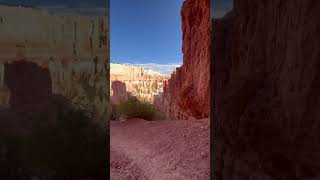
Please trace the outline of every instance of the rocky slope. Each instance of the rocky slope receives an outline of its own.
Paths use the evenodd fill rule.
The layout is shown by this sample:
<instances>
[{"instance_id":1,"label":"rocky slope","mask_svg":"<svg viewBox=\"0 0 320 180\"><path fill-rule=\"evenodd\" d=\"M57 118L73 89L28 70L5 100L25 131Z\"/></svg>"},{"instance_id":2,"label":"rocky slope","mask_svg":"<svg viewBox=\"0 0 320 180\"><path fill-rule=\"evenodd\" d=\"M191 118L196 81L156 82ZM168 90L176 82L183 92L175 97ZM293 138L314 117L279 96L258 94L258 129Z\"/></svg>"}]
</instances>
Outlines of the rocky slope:
<instances>
[{"instance_id":1,"label":"rocky slope","mask_svg":"<svg viewBox=\"0 0 320 180\"><path fill-rule=\"evenodd\" d=\"M183 53L183 65L174 72L168 82L164 87L164 92L156 98L155 105L171 119L200 119L209 117L210 109L210 0L185 0L181 11L182 21L183 41L183 45L182 49Z\"/></svg>"},{"instance_id":2,"label":"rocky slope","mask_svg":"<svg viewBox=\"0 0 320 180\"><path fill-rule=\"evenodd\" d=\"M64 16L55 14L51 14L43 10L30 8L0 6L0 82L1 106L8 107L10 94L12 94L12 88L18 88L18 86L8 88L8 84L3 80L11 78L10 82L15 82L14 76L10 77L4 77L14 75L6 72L12 63L24 60L38 65L43 68L47 69L50 75L51 90L53 94L60 94L72 100L74 104L80 107L85 108L91 107L97 119L106 119L106 114L109 84L104 82L108 81L109 62L109 53L105 50L109 48L109 38L107 35L109 31L108 23L104 17L91 17L76 15ZM32 84L33 79L32 75L23 70L28 68L21 67L22 72L28 80L24 86L18 83L21 92L28 92L28 84ZM38 84L38 86L44 86L44 84ZM32 98L32 94L26 95ZM17 71L13 67L12 71Z\"/></svg>"},{"instance_id":3,"label":"rocky slope","mask_svg":"<svg viewBox=\"0 0 320 180\"><path fill-rule=\"evenodd\" d=\"M145 100L152 103L154 99L154 96L162 92L164 83L168 78L168 76L159 73L154 71L149 70L145 70L143 67L130 65L118 64L111 64L110 73L110 84L119 81L125 84L125 88L127 92L136 97L140 99ZM111 86L110 92L112 93L109 95L113 96L115 93Z\"/></svg>"},{"instance_id":4,"label":"rocky slope","mask_svg":"<svg viewBox=\"0 0 320 180\"><path fill-rule=\"evenodd\" d=\"M212 169L217 180L234 179L266 179L270 180L305 179L319 179L320 157L319 152L320 148L319 139L320 99L318 94L320 81L320 32L319 13L320 1L304 0L296 0L284 1L278 0L260 1L234 0L234 10L224 18L214 22L213 27L213 76L214 98L215 104L213 108L216 121L214 129L218 130L212 138L215 143L213 147L214 161Z\"/></svg>"},{"instance_id":5,"label":"rocky slope","mask_svg":"<svg viewBox=\"0 0 320 180\"><path fill-rule=\"evenodd\" d=\"M112 121L110 124L110 176L112 180L126 180L130 179L149 180L210 180L210 126L209 119L205 119L194 122L190 121L174 121L170 120L154 121L146 121L142 119L132 119L123 122L119 121Z\"/></svg>"}]
</instances>

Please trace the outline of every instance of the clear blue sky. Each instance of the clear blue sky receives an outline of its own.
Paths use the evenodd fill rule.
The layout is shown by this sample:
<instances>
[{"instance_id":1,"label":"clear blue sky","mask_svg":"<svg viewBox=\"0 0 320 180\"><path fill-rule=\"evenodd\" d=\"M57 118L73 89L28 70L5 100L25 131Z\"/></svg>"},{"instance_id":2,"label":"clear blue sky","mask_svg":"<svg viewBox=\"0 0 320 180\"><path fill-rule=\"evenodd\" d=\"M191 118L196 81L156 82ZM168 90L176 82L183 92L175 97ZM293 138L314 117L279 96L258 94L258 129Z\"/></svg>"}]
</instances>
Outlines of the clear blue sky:
<instances>
[{"instance_id":1,"label":"clear blue sky","mask_svg":"<svg viewBox=\"0 0 320 180\"><path fill-rule=\"evenodd\" d=\"M181 20L180 12L183 0L110 0L110 46L111 62L116 63L148 63L171 64L182 63L182 43Z\"/></svg>"}]
</instances>

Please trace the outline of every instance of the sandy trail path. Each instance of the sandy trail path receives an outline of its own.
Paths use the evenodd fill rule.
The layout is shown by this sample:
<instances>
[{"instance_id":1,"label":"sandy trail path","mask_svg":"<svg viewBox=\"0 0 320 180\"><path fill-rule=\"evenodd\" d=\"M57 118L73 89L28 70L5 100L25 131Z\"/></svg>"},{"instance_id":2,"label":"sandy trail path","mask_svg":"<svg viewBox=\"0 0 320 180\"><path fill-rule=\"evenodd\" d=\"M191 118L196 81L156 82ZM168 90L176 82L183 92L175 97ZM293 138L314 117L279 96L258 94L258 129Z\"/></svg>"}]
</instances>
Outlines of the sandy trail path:
<instances>
[{"instance_id":1,"label":"sandy trail path","mask_svg":"<svg viewBox=\"0 0 320 180\"><path fill-rule=\"evenodd\" d=\"M123 122L115 121L111 122L110 128L110 174L111 180L125 180L129 179L146 180L210 180L210 130L209 119L194 121L147 121L140 119L131 119Z\"/></svg>"}]
</instances>

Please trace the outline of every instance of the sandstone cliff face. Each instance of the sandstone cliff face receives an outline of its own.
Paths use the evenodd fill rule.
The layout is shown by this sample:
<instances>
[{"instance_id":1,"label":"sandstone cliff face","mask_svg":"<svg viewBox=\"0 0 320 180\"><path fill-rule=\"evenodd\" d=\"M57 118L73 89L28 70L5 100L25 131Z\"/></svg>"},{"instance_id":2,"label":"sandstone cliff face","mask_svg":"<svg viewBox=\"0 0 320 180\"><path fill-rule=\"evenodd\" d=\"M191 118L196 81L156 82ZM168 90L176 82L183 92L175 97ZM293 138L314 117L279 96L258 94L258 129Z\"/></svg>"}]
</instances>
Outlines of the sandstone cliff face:
<instances>
[{"instance_id":1,"label":"sandstone cliff face","mask_svg":"<svg viewBox=\"0 0 320 180\"><path fill-rule=\"evenodd\" d=\"M181 11L182 21L183 41L183 45L182 49L183 53L183 65L176 69L175 73L172 74L171 77L164 87L164 92L158 96L155 103L161 111L165 112L170 119L195 119L208 118L210 113L210 35L210 0L185 0Z\"/></svg>"},{"instance_id":2,"label":"sandstone cliff face","mask_svg":"<svg viewBox=\"0 0 320 180\"><path fill-rule=\"evenodd\" d=\"M279 0L260 1L234 0L234 10L223 19L215 21L213 25L213 68L214 106L216 135L212 137L214 142L214 172L216 180L235 179L268 179L272 180L299 179L319 179L320 146L319 142L320 98L318 94L320 89L320 50L320 28L319 17L320 2L309 0L302 1L298 0L283 1Z\"/></svg>"},{"instance_id":3,"label":"sandstone cliff face","mask_svg":"<svg viewBox=\"0 0 320 180\"><path fill-rule=\"evenodd\" d=\"M43 10L28 8L0 6L0 82L1 106L8 107L9 101L7 95L12 93L8 87L8 83L4 81L9 64L20 62L22 60L35 63L43 68L47 69L51 80L52 93L62 95L73 101L73 103L81 108L91 108L95 115L94 119L102 119L106 120L107 116L106 112L109 96L108 92L109 86L107 82L109 78L109 42L109 38L107 35L109 31L108 23L104 17L91 17L75 15L66 16L51 14ZM33 77L28 74L25 74L26 83L32 84ZM24 91L23 89L18 91Z\"/></svg>"},{"instance_id":4,"label":"sandstone cliff face","mask_svg":"<svg viewBox=\"0 0 320 180\"><path fill-rule=\"evenodd\" d=\"M143 67L130 65L116 64L111 64L110 75L110 84L114 82L120 81L124 83L126 89L131 95L136 97L142 100L145 100L151 103L154 101L154 96L162 92L164 83L169 77L161 74L157 72L149 70L145 70ZM114 89L111 88L111 98L115 92L116 93Z\"/></svg>"}]
</instances>

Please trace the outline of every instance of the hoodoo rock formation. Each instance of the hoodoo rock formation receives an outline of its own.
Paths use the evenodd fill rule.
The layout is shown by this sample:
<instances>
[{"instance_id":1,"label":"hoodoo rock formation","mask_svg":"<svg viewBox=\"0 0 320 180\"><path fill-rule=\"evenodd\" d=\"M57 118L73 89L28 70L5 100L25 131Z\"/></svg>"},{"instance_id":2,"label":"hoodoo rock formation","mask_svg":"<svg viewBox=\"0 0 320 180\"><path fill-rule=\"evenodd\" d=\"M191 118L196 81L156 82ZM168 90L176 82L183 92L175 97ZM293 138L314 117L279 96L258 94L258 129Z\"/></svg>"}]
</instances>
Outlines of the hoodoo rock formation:
<instances>
[{"instance_id":1,"label":"hoodoo rock formation","mask_svg":"<svg viewBox=\"0 0 320 180\"><path fill-rule=\"evenodd\" d=\"M304 0L294 0L286 1L276 0L260 1L234 0L234 10L223 18L213 22L213 76L214 98L215 105L212 107L215 113L215 134L212 138L214 142L213 151L214 160L212 169L216 180L260 179L277 180L320 179L320 145L319 141L320 129L320 98L319 94L320 86L320 28L319 17L320 1Z\"/></svg>"},{"instance_id":2,"label":"hoodoo rock formation","mask_svg":"<svg viewBox=\"0 0 320 180\"><path fill-rule=\"evenodd\" d=\"M16 61L10 64L6 63L3 67L5 71L3 79L5 86L1 90L1 97L2 101L0 105L0 137L8 136L22 136L30 133L30 127L40 122L29 121L35 118L35 112L39 114L44 114L42 123L53 123L55 122L52 117L54 117L55 109L50 100L53 98L50 74L48 70L32 62L22 61Z\"/></svg>"},{"instance_id":3,"label":"hoodoo rock formation","mask_svg":"<svg viewBox=\"0 0 320 180\"><path fill-rule=\"evenodd\" d=\"M113 81L111 85L111 93L110 91L111 99L111 103L116 105L122 102L127 101L130 95L127 91L126 88L126 84L120 81Z\"/></svg>"},{"instance_id":4,"label":"hoodoo rock formation","mask_svg":"<svg viewBox=\"0 0 320 180\"><path fill-rule=\"evenodd\" d=\"M9 103L11 108L18 108L26 106L31 106L36 105L43 106L48 103L50 98L51 98L52 92L50 73L49 73L48 69L39 67L34 63L25 61L17 61L10 64L5 64L4 82L8 88L10 92ZM29 80L32 79L32 81Z\"/></svg>"},{"instance_id":5,"label":"hoodoo rock formation","mask_svg":"<svg viewBox=\"0 0 320 180\"><path fill-rule=\"evenodd\" d=\"M10 67L10 64L23 60L34 63L43 68L48 70L51 80L52 93L64 96L72 101L72 103L81 108L90 108L95 115L95 119L102 119L106 120L107 102L109 98L109 83L107 83L109 78L109 56L108 52L109 44L109 38L107 35L109 30L108 23L104 17L94 17L79 15L69 15L51 14L44 10L31 8L6 6L0 5L0 17L1 21L0 26L0 99L0 106L8 106L8 100L7 95L10 94L9 89L4 81L6 69ZM26 84L32 85L33 77L25 73Z\"/></svg>"},{"instance_id":6,"label":"hoodoo rock formation","mask_svg":"<svg viewBox=\"0 0 320 180\"><path fill-rule=\"evenodd\" d=\"M181 11L182 21L183 41L183 45L182 49L183 53L183 65L177 69L171 76L171 77L164 87L164 92L158 96L155 101L155 105L171 119L197 119L208 118L210 115L210 0L185 0Z\"/></svg>"},{"instance_id":7,"label":"hoodoo rock formation","mask_svg":"<svg viewBox=\"0 0 320 180\"><path fill-rule=\"evenodd\" d=\"M112 83L119 81L124 82L126 90L132 95L142 100L145 100L151 103L154 101L154 96L162 92L163 88L164 82L168 80L169 77L158 72L150 70L145 70L143 67L131 65L117 64L111 64L110 73L110 84L114 84ZM110 91L112 92L116 91L111 88Z\"/></svg>"}]
</instances>

